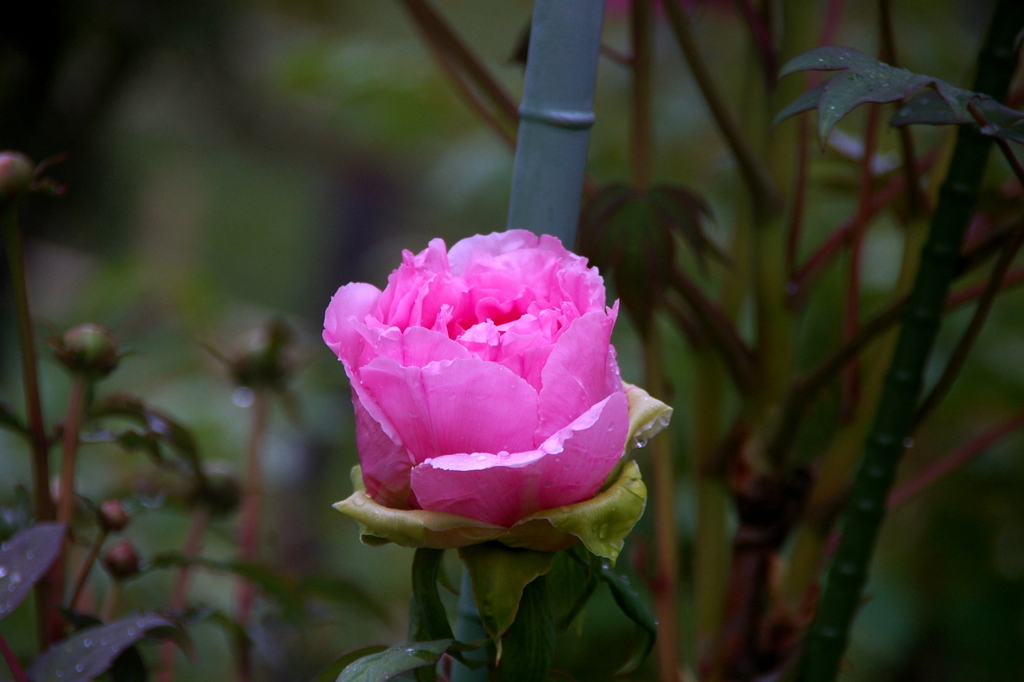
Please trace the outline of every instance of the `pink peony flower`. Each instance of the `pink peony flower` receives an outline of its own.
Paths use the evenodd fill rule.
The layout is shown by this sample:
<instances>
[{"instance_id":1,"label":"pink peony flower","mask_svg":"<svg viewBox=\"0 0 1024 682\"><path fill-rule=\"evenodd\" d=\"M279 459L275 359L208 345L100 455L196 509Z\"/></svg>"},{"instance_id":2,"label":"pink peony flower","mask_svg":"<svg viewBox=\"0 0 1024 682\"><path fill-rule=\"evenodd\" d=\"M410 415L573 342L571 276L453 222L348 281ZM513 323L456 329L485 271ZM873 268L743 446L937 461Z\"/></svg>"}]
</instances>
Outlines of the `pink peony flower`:
<instances>
[{"instance_id":1,"label":"pink peony flower","mask_svg":"<svg viewBox=\"0 0 1024 682\"><path fill-rule=\"evenodd\" d=\"M508 528L534 512L579 503L596 495L624 453L630 416L610 338L618 306L606 307L603 280L586 260L566 250L558 239L519 230L466 238L447 251L443 240L435 239L419 255L406 251L383 292L368 283L352 283L339 288L326 311L323 339L341 360L352 386L358 448L366 494L385 507L445 512Z\"/></svg>"}]
</instances>

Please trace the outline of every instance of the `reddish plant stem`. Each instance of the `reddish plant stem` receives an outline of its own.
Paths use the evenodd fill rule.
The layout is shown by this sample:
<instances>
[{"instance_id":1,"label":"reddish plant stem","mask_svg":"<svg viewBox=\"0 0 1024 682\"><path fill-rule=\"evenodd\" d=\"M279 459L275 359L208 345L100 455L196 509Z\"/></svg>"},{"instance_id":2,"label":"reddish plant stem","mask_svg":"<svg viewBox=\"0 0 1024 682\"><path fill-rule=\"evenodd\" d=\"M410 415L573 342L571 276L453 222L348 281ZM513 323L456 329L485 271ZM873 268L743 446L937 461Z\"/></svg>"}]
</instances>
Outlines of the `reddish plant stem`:
<instances>
[{"instance_id":1,"label":"reddish plant stem","mask_svg":"<svg viewBox=\"0 0 1024 682\"><path fill-rule=\"evenodd\" d=\"M63 447L57 517L58 522L63 523L68 530L63 551L54 564L52 570L55 581L53 596L54 603L51 608L51 613L56 613L62 600L71 545L71 529L76 498L75 485L75 474L79 436L86 397L89 389L89 382L81 376L75 376L70 390L63 428Z\"/></svg>"},{"instance_id":2,"label":"reddish plant stem","mask_svg":"<svg viewBox=\"0 0 1024 682\"><path fill-rule=\"evenodd\" d=\"M660 682L679 682L680 661L678 607L678 548L675 518L675 479L671 443L664 432L651 440L652 477L655 535L655 575L651 585L658 627L656 646ZM645 343L644 353L645 371L645 384L655 397L664 398L665 381L662 350L657 325L652 325Z\"/></svg>"},{"instance_id":3,"label":"reddish plant stem","mask_svg":"<svg viewBox=\"0 0 1024 682\"><path fill-rule=\"evenodd\" d=\"M77 612L79 607L79 602L90 572L100 552L105 541L109 534L108 530L104 528L100 530L79 570L68 604L69 611Z\"/></svg>"},{"instance_id":4,"label":"reddish plant stem","mask_svg":"<svg viewBox=\"0 0 1024 682\"><path fill-rule=\"evenodd\" d=\"M856 215L843 223L831 233L797 270L791 279L788 287L790 292L789 303L792 307L798 306L804 302L810 289L828 266L838 255L851 238L857 219ZM898 176L893 178L884 186L873 194L867 214L868 219L872 218L898 196L905 189L906 176ZM919 172L924 172L938 160L938 149L932 149L918 164Z\"/></svg>"},{"instance_id":5,"label":"reddish plant stem","mask_svg":"<svg viewBox=\"0 0 1024 682\"><path fill-rule=\"evenodd\" d=\"M254 399L244 486L239 533L239 548L241 561L252 562L257 560L260 529L260 517L262 498L262 448L267 426L268 401L265 390L256 388L254 392ZM255 593L254 585L243 578L238 587L236 609L236 618L241 627L247 627L251 614ZM249 682L252 678L251 657L248 645L241 641L239 645L238 678L241 682Z\"/></svg>"},{"instance_id":6,"label":"reddish plant stem","mask_svg":"<svg viewBox=\"0 0 1024 682\"><path fill-rule=\"evenodd\" d=\"M651 181L653 154L653 136L651 118L652 84L652 0L632 0L631 5L632 67L633 71L632 112L632 142L631 146L632 160L631 174L634 186L643 192L649 188Z\"/></svg>"},{"instance_id":7,"label":"reddish plant stem","mask_svg":"<svg viewBox=\"0 0 1024 682\"><path fill-rule=\"evenodd\" d=\"M765 71L766 82L770 85L776 83L779 64L779 56L764 17L753 4L750 0L734 0L734 3L742 16L750 31L754 43L761 57L761 61Z\"/></svg>"},{"instance_id":8,"label":"reddish plant stem","mask_svg":"<svg viewBox=\"0 0 1024 682\"><path fill-rule=\"evenodd\" d=\"M187 560L197 557L201 549L202 541L208 526L210 515L209 508L201 502L194 507L187 533L182 546L181 555ZM187 601L188 587L191 575L191 567L186 563L179 568L174 580L167 608L173 613L181 613L185 608ZM159 655L160 664L157 674L157 682L170 682L174 679L177 647L173 641L168 640L161 644Z\"/></svg>"},{"instance_id":9,"label":"reddish plant stem","mask_svg":"<svg viewBox=\"0 0 1024 682\"><path fill-rule=\"evenodd\" d=\"M989 286L985 283L962 288L949 294L946 303L948 309L956 308L979 298ZM1012 269L1005 275L999 289L1004 290L1024 283L1024 267Z\"/></svg>"},{"instance_id":10,"label":"reddish plant stem","mask_svg":"<svg viewBox=\"0 0 1024 682\"><path fill-rule=\"evenodd\" d=\"M11 672L14 677L15 682L30 682L27 676L9 645L2 635L0 635L0 656L2 656Z\"/></svg>"},{"instance_id":11,"label":"reddish plant stem","mask_svg":"<svg viewBox=\"0 0 1024 682\"><path fill-rule=\"evenodd\" d=\"M856 335L860 326L860 287L864 236L873 213L871 209L874 182L873 161L877 140L881 106L873 103L868 108L857 208L850 236L850 250L843 322L843 336L845 342ZM843 371L840 407L840 418L846 422L855 414L860 392L860 366L857 358L852 358Z\"/></svg>"},{"instance_id":12,"label":"reddish plant stem","mask_svg":"<svg viewBox=\"0 0 1024 682\"><path fill-rule=\"evenodd\" d=\"M826 9L821 31L818 42L822 46L830 45L835 39L841 20L845 3L845 0L829 0Z\"/></svg>"},{"instance_id":13,"label":"reddish plant stem","mask_svg":"<svg viewBox=\"0 0 1024 682\"><path fill-rule=\"evenodd\" d=\"M402 0L409 13L427 40L435 45L464 70L469 78L488 98L497 111L513 124L518 123L518 113L517 106L511 97L467 46L430 4L427 0Z\"/></svg>"},{"instance_id":14,"label":"reddish plant stem","mask_svg":"<svg viewBox=\"0 0 1024 682\"><path fill-rule=\"evenodd\" d=\"M1024 410L1015 416L983 433L963 445L944 458L940 459L916 474L894 490L888 499L888 507L891 509L900 505L926 487L971 461L1002 438L1024 427Z\"/></svg>"},{"instance_id":15,"label":"reddish plant stem","mask_svg":"<svg viewBox=\"0 0 1024 682\"><path fill-rule=\"evenodd\" d=\"M13 294L21 358L22 376L32 454L35 521L50 521L56 519L56 510L49 488L48 440L46 435L39 388L35 340L28 297L22 234L18 220L17 201L0 206L4 213L4 237ZM41 649L45 649L53 640L55 623L54 594L57 589L57 572L52 569L35 584L38 630Z\"/></svg>"},{"instance_id":16,"label":"reddish plant stem","mask_svg":"<svg viewBox=\"0 0 1024 682\"><path fill-rule=\"evenodd\" d=\"M791 217L787 237L786 265L789 282L788 289L792 289L796 273L799 250L805 217L809 176L809 125L807 116L800 116L798 121L797 144L797 165L793 193Z\"/></svg>"}]
</instances>

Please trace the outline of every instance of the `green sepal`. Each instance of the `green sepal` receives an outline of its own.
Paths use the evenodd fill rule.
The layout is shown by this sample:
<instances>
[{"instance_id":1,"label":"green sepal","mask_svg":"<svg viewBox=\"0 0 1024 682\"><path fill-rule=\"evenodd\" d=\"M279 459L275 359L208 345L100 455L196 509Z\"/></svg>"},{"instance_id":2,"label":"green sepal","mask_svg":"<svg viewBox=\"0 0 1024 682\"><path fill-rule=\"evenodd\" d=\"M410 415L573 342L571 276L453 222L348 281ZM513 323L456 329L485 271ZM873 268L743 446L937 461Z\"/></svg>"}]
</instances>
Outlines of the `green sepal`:
<instances>
[{"instance_id":1,"label":"green sepal","mask_svg":"<svg viewBox=\"0 0 1024 682\"><path fill-rule=\"evenodd\" d=\"M510 529L447 513L422 510L399 510L383 507L359 489L348 498L333 505L336 509L355 519L360 526L361 539L365 544L376 545L392 542L401 546L440 549L459 548L494 540L512 548L549 552L566 549L582 541L590 552L614 561L620 552L625 538L642 514L646 503L647 491L635 462L628 461L614 484L590 500L529 515ZM353 471L353 480L360 475L357 467Z\"/></svg>"},{"instance_id":2,"label":"green sepal","mask_svg":"<svg viewBox=\"0 0 1024 682\"><path fill-rule=\"evenodd\" d=\"M554 559L554 553L512 548L498 542L488 542L459 548L459 555L468 572L472 586L473 594L484 628L498 648L498 657L501 657L501 638L515 620L525 586L550 570Z\"/></svg>"}]
</instances>

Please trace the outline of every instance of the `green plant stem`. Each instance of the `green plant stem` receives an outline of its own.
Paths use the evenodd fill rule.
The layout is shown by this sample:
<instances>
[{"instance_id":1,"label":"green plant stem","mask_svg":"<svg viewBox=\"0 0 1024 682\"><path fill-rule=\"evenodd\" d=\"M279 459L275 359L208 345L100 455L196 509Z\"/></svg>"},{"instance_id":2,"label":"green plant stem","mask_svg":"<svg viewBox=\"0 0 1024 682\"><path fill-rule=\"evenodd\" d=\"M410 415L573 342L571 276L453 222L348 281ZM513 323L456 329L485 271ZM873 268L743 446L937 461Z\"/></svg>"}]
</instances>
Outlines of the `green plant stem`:
<instances>
[{"instance_id":1,"label":"green plant stem","mask_svg":"<svg viewBox=\"0 0 1024 682\"><path fill-rule=\"evenodd\" d=\"M744 134L741 127L729 110L709 68L702 56L693 33L692 27L680 0L666 0L663 4L674 34L714 121L736 159L743 178L755 199L755 204L770 212L781 207L783 200L769 172Z\"/></svg>"},{"instance_id":2,"label":"green plant stem","mask_svg":"<svg viewBox=\"0 0 1024 682\"><path fill-rule=\"evenodd\" d=\"M193 508L189 525L181 550L181 555L186 561L178 570L173 582L168 608L171 613L180 613L184 611L187 602L188 586L192 567L187 561L198 556L202 546L202 541L209 523L210 511L207 505L200 503ZM177 655L176 644L169 640L161 644L159 654L160 665L157 672L157 682L173 682Z\"/></svg>"},{"instance_id":3,"label":"green plant stem","mask_svg":"<svg viewBox=\"0 0 1024 682\"><path fill-rule=\"evenodd\" d=\"M949 285L955 274L964 234L975 204L991 142L969 126L959 129L957 143L935 214L892 361L844 517L841 541L831 564L818 612L807 636L806 656L801 673L803 682L830 682L835 679L862 591L904 439L912 426L924 368L936 336ZM979 62L973 89L1003 101L1017 60L1012 44L1024 23L1024 5L1017 0L999 0Z\"/></svg>"},{"instance_id":4,"label":"green plant stem","mask_svg":"<svg viewBox=\"0 0 1024 682\"><path fill-rule=\"evenodd\" d=\"M696 499L697 523L693 563L693 574L696 628L696 653L699 669L703 668L701 662L713 659L715 641L721 624L726 592L731 548L728 530L729 492L723 467L717 465L725 387L724 372L713 350L706 344L693 350L693 390L690 403L692 418L691 437Z\"/></svg>"},{"instance_id":5,"label":"green plant stem","mask_svg":"<svg viewBox=\"0 0 1024 682\"><path fill-rule=\"evenodd\" d=\"M79 602L83 593L85 584L105 541L110 532L104 528L100 530L90 547L89 551L81 566L68 602L68 607L70 611L77 612L80 606Z\"/></svg>"},{"instance_id":6,"label":"green plant stem","mask_svg":"<svg viewBox=\"0 0 1024 682\"><path fill-rule=\"evenodd\" d=\"M30 682L13 651L2 635L0 635L0 655L5 661L11 673L14 677L15 682Z\"/></svg>"},{"instance_id":7,"label":"green plant stem","mask_svg":"<svg viewBox=\"0 0 1024 682\"><path fill-rule=\"evenodd\" d=\"M50 521L56 519L56 510L49 488L48 446L40 398L34 333L28 299L22 235L18 219L18 207L15 201L0 205L3 214L5 247L7 254L18 332L24 392L32 454L35 521ZM40 645L45 649L52 640L51 635L55 615L54 600L57 589L57 574L52 570L35 584L35 593Z\"/></svg>"},{"instance_id":8,"label":"green plant stem","mask_svg":"<svg viewBox=\"0 0 1024 682\"><path fill-rule=\"evenodd\" d=\"M655 573L652 586L658 629L656 646L661 682L678 682L680 668L678 598L678 546L675 516L675 480L672 444L665 433L650 440L655 534ZM660 335L656 325L652 325L644 344L645 382L648 391L655 397L664 398L665 384L663 354Z\"/></svg>"},{"instance_id":9,"label":"green plant stem","mask_svg":"<svg viewBox=\"0 0 1024 682\"><path fill-rule=\"evenodd\" d=\"M268 397L264 389L254 388L250 430L239 532L239 554L242 561L251 562L257 560L258 554L262 500L262 449L266 433L268 412ZM236 619L243 628L248 627L255 595L255 586L249 581L244 579L239 583L236 601ZM238 675L240 682L247 682L252 679L251 654L247 645L240 641L239 646Z\"/></svg>"},{"instance_id":10,"label":"green plant stem","mask_svg":"<svg viewBox=\"0 0 1024 682\"><path fill-rule=\"evenodd\" d=\"M633 90L632 94L633 122L631 151L632 155L632 177L633 185L643 192L649 188L651 180L653 153L653 140L651 114L652 88L652 0L632 0L631 5L631 19Z\"/></svg>"},{"instance_id":11,"label":"green plant stem","mask_svg":"<svg viewBox=\"0 0 1024 682\"><path fill-rule=\"evenodd\" d=\"M488 637L473 596L473 592L468 570L463 567L463 572L459 598L457 604L457 618L454 634L458 641L467 643L484 640ZM454 660L452 669L451 682L486 682L488 678L488 669L484 667L474 670ZM473 651L467 652L463 655L469 660L487 661L488 655L486 647Z\"/></svg>"}]
</instances>

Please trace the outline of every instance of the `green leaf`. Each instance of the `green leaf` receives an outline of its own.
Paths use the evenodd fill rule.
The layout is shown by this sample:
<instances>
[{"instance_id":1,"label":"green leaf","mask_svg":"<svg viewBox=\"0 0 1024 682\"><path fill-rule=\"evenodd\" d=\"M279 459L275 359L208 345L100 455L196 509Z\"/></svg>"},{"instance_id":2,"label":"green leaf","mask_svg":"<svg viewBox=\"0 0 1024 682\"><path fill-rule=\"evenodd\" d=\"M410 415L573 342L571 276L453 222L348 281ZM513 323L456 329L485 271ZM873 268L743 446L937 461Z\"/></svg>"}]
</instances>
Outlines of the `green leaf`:
<instances>
[{"instance_id":1,"label":"green leaf","mask_svg":"<svg viewBox=\"0 0 1024 682\"><path fill-rule=\"evenodd\" d=\"M346 667L357 660L384 651L388 648L382 645L376 645L357 650L349 653L341 657L333 662L316 675L311 682L335 682Z\"/></svg>"},{"instance_id":2,"label":"green leaf","mask_svg":"<svg viewBox=\"0 0 1024 682\"><path fill-rule=\"evenodd\" d=\"M413 594L410 635L414 641L426 641L444 639L454 639L448 617L438 592L438 577L444 556L444 550L420 548L415 552L412 570L412 582Z\"/></svg>"},{"instance_id":3,"label":"green leaf","mask_svg":"<svg viewBox=\"0 0 1024 682\"><path fill-rule=\"evenodd\" d=\"M914 124L941 125L973 125L978 123L968 111L958 113L950 108L936 92L926 91L906 103L892 119L891 124L895 126ZM977 94L973 102L989 124L980 128L980 132L985 135L1002 138L1024 143L1024 125L1018 125L1024 118L1024 114L1000 103L987 95Z\"/></svg>"},{"instance_id":4,"label":"green leaf","mask_svg":"<svg viewBox=\"0 0 1024 682\"><path fill-rule=\"evenodd\" d=\"M657 630L656 620L647 603L632 586L628 578L615 572L608 561L600 561L601 578L609 587L615 601L624 614L638 626L642 639L631 657L616 674L627 674L637 669L648 655L654 646Z\"/></svg>"},{"instance_id":5,"label":"green leaf","mask_svg":"<svg viewBox=\"0 0 1024 682\"><path fill-rule=\"evenodd\" d=\"M63 641L56 644L38 657L26 673L35 682L86 682L108 670L119 655L148 633L155 630L166 630L180 641L187 641L187 637L178 622L171 618L156 614L144 614L130 616L112 623L84 629Z\"/></svg>"},{"instance_id":6,"label":"green leaf","mask_svg":"<svg viewBox=\"0 0 1024 682\"><path fill-rule=\"evenodd\" d=\"M546 577L542 575L525 586L516 619L502 639L501 655L498 663L504 680L514 680L518 682L545 682L555 648L556 634Z\"/></svg>"},{"instance_id":7,"label":"green leaf","mask_svg":"<svg viewBox=\"0 0 1024 682\"><path fill-rule=\"evenodd\" d=\"M546 576L552 603L552 607L558 631L565 631L579 620L587 603L599 584L599 571L594 570L587 551L579 545L567 550L556 553L551 571Z\"/></svg>"},{"instance_id":8,"label":"green leaf","mask_svg":"<svg viewBox=\"0 0 1024 682\"><path fill-rule=\"evenodd\" d=\"M0 620L12 613L22 602L35 584L48 570L60 553L63 545L66 529L65 524L47 523L38 523L18 533L0 546Z\"/></svg>"},{"instance_id":9,"label":"green leaf","mask_svg":"<svg viewBox=\"0 0 1024 682\"><path fill-rule=\"evenodd\" d=\"M397 645L380 652L364 656L349 664L337 678L336 682L385 682L405 672L426 666L433 666L454 642L450 638L435 641L410 643Z\"/></svg>"},{"instance_id":10,"label":"green leaf","mask_svg":"<svg viewBox=\"0 0 1024 682\"><path fill-rule=\"evenodd\" d=\"M162 412L150 406L139 398L126 394L114 394L105 397L94 404L90 411L90 418L94 420L110 418L120 418L130 420L146 429L143 434L165 444L180 456L188 468L197 475L201 475L201 459L197 444L189 429ZM132 444L150 451L150 446L135 438Z\"/></svg>"},{"instance_id":11,"label":"green leaf","mask_svg":"<svg viewBox=\"0 0 1024 682\"><path fill-rule=\"evenodd\" d=\"M794 114L817 107L819 139L824 143L835 124L856 107L864 103L887 103L905 99L929 87L933 88L953 113L958 117L966 114L968 104L977 94L954 86L940 79L918 74L883 63L857 50L845 47L821 47L798 56L782 67L780 76L808 70L830 71L841 70L841 73L809 90L779 113L776 122Z\"/></svg>"},{"instance_id":12,"label":"green leaf","mask_svg":"<svg viewBox=\"0 0 1024 682\"><path fill-rule=\"evenodd\" d=\"M498 542L489 542L460 548L459 555L466 567L472 584L473 594L484 628L498 647L500 657L501 648L500 641L502 636L515 620L524 588L532 581L550 570L554 557L552 553L510 548Z\"/></svg>"}]
</instances>

